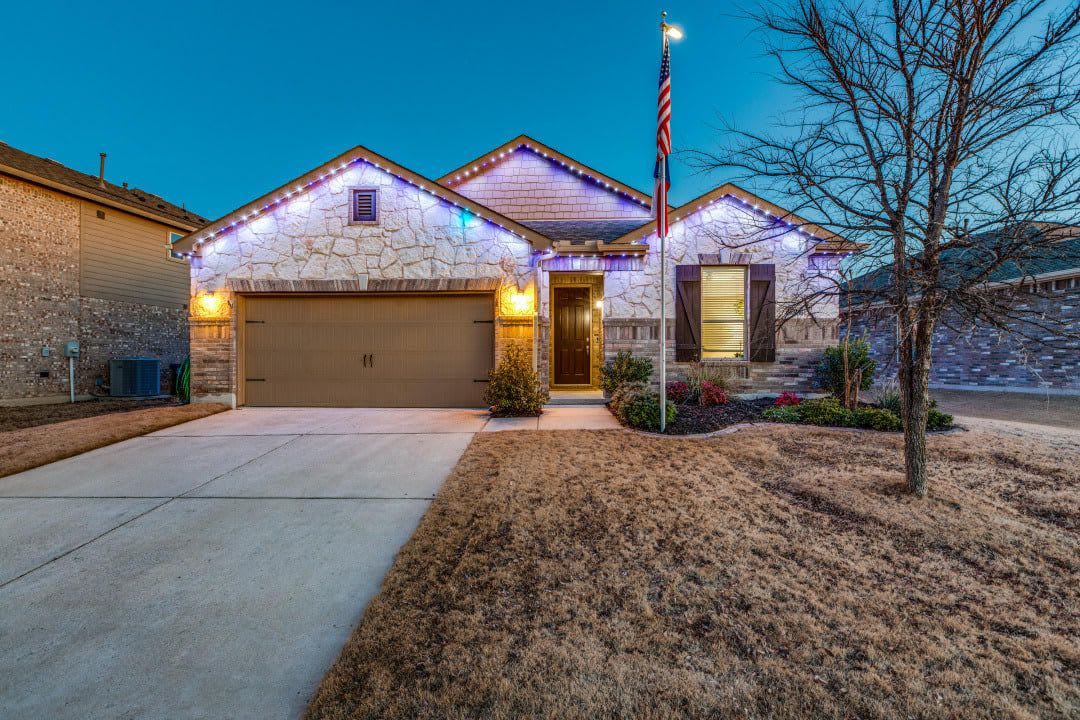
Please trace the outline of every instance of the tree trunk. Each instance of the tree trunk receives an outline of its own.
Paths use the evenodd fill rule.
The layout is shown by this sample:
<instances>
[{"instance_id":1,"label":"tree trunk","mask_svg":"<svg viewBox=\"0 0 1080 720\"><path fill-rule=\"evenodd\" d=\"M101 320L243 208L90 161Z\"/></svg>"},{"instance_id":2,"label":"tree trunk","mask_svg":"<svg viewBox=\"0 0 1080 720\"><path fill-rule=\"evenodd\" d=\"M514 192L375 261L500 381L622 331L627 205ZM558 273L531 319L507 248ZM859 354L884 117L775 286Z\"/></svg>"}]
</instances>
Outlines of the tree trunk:
<instances>
[{"instance_id":1,"label":"tree trunk","mask_svg":"<svg viewBox=\"0 0 1080 720\"><path fill-rule=\"evenodd\" d=\"M929 405L929 381L930 355L933 321L925 317L922 322L902 328L903 336L900 346L899 378L901 390L901 404L904 438L905 475L909 491L921 499L928 493L928 471L926 441L926 430Z\"/></svg>"}]
</instances>

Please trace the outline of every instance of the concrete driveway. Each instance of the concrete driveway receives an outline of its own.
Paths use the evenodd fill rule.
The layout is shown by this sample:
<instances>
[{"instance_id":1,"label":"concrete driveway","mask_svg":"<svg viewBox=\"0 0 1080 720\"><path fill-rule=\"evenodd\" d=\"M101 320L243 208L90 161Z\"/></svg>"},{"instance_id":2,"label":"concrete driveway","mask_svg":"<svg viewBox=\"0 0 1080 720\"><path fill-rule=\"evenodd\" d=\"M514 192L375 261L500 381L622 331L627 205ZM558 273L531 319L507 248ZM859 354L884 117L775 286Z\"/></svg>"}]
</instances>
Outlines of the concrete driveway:
<instances>
[{"instance_id":1,"label":"concrete driveway","mask_svg":"<svg viewBox=\"0 0 1080 720\"><path fill-rule=\"evenodd\" d=\"M0 480L0 716L6 718L291 718L301 713L393 561L471 439L486 423L486 412L474 410L241 409L188 423Z\"/></svg>"}]
</instances>

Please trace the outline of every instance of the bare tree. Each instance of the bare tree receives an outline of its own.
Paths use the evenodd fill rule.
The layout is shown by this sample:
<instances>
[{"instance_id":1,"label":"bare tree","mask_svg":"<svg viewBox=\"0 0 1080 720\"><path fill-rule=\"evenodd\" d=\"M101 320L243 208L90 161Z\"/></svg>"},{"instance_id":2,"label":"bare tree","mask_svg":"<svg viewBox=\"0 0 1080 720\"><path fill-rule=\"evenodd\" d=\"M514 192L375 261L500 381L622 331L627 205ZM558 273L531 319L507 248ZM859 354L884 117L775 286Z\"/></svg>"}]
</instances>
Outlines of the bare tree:
<instances>
[{"instance_id":1,"label":"bare tree","mask_svg":"<svg viewBox=\"0 0 1080 720\"><path fill-rule=\"evenodd\" d=\"M730 168L784 196L793 214L819 219L817 224L862 247L856 269L876 271L852 287L850 272L818 272L789 301L785 314L814 314L822 303L846 293L852 306L887 308L896 319L899 380L905 440L905 469L909 490L920 497L927 493L926 430L932 339L936 325L996 327L1024 342L1067 332L1054 320L1020 309L1007 295L988 291L989 281L1005 272L1022 279L1069 253L1080 263L1080 244L1061 240L1075 236L1080 180L1076 112L1080 106L1078 48L1080 5L1055 12L1045 0L794 0L787 6L768 5L749 14L761 29L765 48L778 64L777 79L794 89L792 105L799 109L767 135L730 130L731 145L722 152L699 156L706 166Z\"/></svg>"}]
</instances>

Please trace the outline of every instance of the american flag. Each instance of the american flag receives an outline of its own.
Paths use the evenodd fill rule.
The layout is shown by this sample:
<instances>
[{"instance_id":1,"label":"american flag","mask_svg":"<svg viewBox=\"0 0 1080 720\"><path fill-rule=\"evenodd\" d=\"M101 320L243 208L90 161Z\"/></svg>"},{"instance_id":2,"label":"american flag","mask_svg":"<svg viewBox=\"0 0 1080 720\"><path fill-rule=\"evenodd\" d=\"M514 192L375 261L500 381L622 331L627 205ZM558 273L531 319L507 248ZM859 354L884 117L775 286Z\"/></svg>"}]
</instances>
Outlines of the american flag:
<instances>
[{"instance_id":1,"label":"american flag","mask_svg":"<svg viewBox=\"0 0 1080 720\"><path fill-rule=\"evenodd\" d=\"M655 180L653 202L653 207L657 220L657 227L665 237L668 231L668 208L667 195L670 188L670 173L668 167L668 157L671 153L670 117L671 113L670 72L670 63L668 37L665 31L663 38L658 97L657 154L654 175Z\"/></svg>"}]
</instances>

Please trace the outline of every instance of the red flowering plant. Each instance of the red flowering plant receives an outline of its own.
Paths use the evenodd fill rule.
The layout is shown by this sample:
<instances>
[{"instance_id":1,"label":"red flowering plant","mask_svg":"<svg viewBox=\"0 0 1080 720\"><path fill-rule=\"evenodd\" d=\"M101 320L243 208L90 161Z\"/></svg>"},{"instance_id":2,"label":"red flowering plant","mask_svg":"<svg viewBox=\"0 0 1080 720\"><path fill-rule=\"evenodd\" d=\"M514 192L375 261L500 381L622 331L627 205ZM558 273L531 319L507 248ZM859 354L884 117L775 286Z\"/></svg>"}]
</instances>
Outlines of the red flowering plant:
<instances>
[{"instance_id":1,"label":"red flowering plant","mask_svg":"<svg viewBox=\"0 0 1080 720\"><path fill-rule=\"evenodd\" d=\"M774 405L779 406L784 406L799 405L803 400L795 393L791 391L785 391L775 401Z\"/></svg>"},{"instance_id":2,"label":"red flowering plant","mask_svg":"<svg viewBox=\"0 0 1080 720\"><path fill-rule=\"evenodd\" d=\"M709 381L705 381L701 383L700 402L701 406L723 405L727 403L727 397L722 387Z\"/></svg>"},{"instance_id":3,"label":"red flowering plant","mask_svg":"<svg viewBox=\"0 0 1080 720\"><path fill-rule=\"evenodd\" d=\"M682 381L672 381L667 383L667 398L677 404L683 404L689 399L690 389L687 383Z\"/></svg>"}]
</instances>

